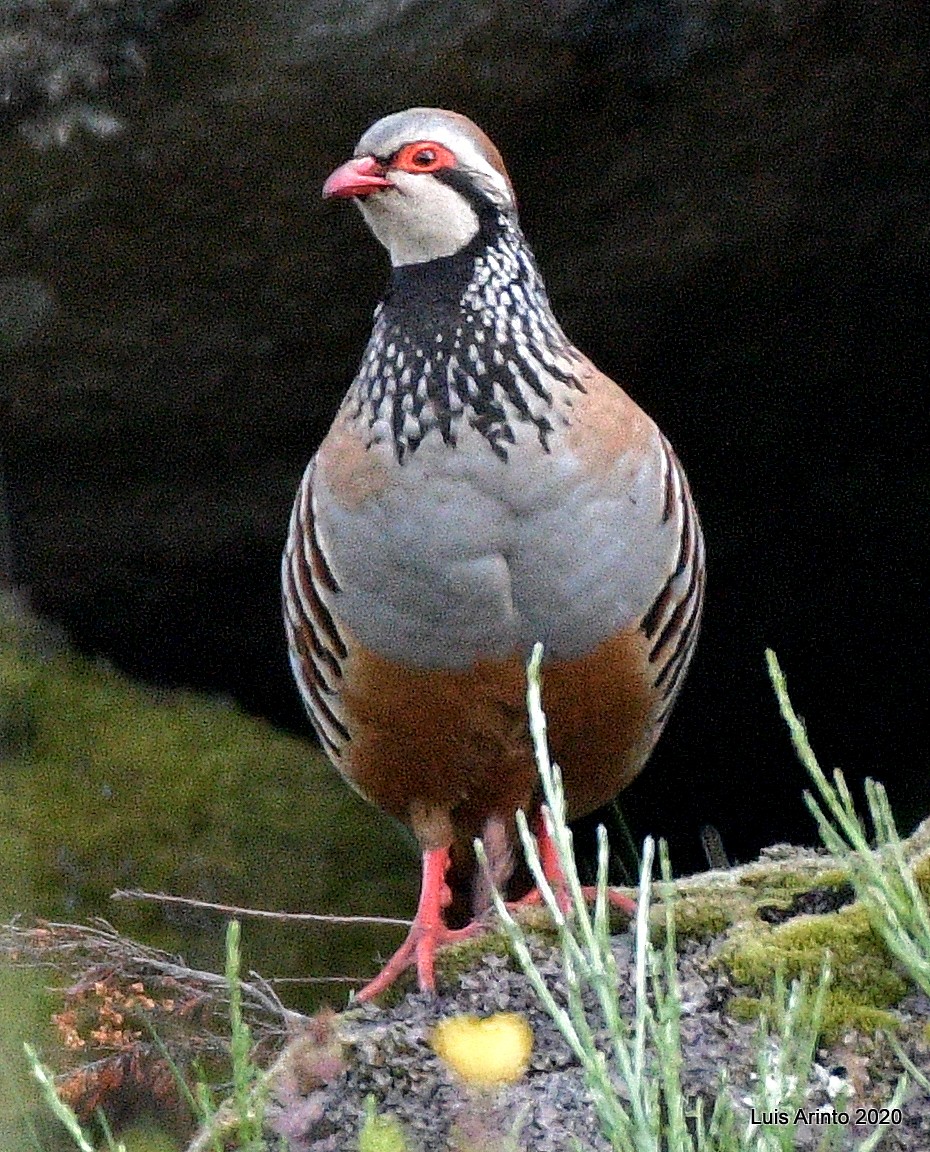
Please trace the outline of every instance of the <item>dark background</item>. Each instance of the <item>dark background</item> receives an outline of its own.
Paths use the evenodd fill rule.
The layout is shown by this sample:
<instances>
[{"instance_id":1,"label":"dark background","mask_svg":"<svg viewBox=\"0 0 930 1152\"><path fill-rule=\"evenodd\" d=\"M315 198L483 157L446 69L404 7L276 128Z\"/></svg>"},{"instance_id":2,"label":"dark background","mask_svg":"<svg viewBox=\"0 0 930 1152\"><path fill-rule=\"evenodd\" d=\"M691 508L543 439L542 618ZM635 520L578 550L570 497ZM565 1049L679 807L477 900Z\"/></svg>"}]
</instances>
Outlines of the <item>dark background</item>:
<instances>
[{"instance_id":1,"label":"dark background","mask_svg":"<svg viewBox=\"0 0 930 1152\"><path fill-rule=\"evenodd\" d=\"M14 582L83 649L157 684L198 686L231 695L247 709L309 735L286 662L278 609L277 566L294 488L354 371L386 272L386 258L350 208L319 202L320 184L374 118L412 104L440 104L472 115L501 147L518 192L524 225L567 333L659 422L685 462L704 523L710 568L704 629L688 683L652 762L623 800L634 835L666 835L679 870L703 867L699 827L714 824L732 860L745 860L774 840L813 841L813 828L800 797L806 780L790 749L765 674L764 647L775 647L823 765L884 780L905 830L930 808L926 717L928 268L930 161L927 75L930 45L924 2L601 2L344 4L87 7L45 23L24 51L14 33L37 17L29 5L9 6L0 25L0 80L8 96L1 163L4 223L0 245L0 437Z\"/></svg>"}]
</instances>

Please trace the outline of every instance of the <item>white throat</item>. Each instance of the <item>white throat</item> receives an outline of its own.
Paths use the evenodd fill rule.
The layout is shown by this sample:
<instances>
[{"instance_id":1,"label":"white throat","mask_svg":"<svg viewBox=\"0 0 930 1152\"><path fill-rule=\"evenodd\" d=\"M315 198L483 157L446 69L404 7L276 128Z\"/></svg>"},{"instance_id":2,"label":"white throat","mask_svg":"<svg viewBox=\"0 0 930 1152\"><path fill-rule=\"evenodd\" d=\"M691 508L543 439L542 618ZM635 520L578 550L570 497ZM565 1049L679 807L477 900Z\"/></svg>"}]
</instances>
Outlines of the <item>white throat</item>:
<instances>
[{"instance_id":1,"label":"white throat","mask_svg":"<svg viewBox=\"0 0 930 1152\"><path fill-rule=\"evenodd\" d=\"M388 251L393 266L428 262L458 252L474 238L479 229L479 218L471 206L455 189L428 177L397 174L394 187L356 201L368 225L376 237Z\"/></svg>"}]
</instances>

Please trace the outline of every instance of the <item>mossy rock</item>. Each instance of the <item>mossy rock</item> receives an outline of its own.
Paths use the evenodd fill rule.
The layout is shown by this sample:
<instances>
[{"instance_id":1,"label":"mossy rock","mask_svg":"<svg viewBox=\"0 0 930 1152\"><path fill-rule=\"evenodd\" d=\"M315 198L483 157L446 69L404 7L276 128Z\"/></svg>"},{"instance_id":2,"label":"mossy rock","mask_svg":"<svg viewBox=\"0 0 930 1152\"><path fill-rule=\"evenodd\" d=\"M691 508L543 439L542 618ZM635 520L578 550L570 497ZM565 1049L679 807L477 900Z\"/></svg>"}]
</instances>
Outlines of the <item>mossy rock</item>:
<instances>
[{"instance_id":1,"label":"mossy rock","mask_svg":"<svg viewBox=\"0 0 930 1152\"><path fill-rule=\"evenodd\" d=\"M166 909L156 904L110 903L113 889L135 887L232 904L291 911L394 916L409 914L415 903L416 855L408 833L353 794L314 745L281 732L222 700L191 692L165 692L137 685L117 671L79 657L8 601L0 601L0 854L4 882L0 887L0 914L79 920L103 914L124 932L214 967L222 965L223 915L186 909ZM371 974L377 953L394 947L400 930L246 922L244 930L249 962L271 975Z\"/></svg>"},{"instance_id":2,"label":"mossy rock","mask_svg":"<svg viewBox=\"0 0 930 1152\"><path fill-rule=\"evenodd\" d=\"M812 985L818 980L826 957L830 956L831 982L825 1003L823 1035L830 1042L850 1028L863 1033L894 1029L896 1021L889 1011L914 988L871 925L863 905L855 902L849 874L839 862L823 850L778 845L764 851L758 860L743 866L697 874L674 881L675 927L679 948L691 941L709 945L714 961L731 989L730 1001L734 1017L745 1020L769 1011L776 973L789 981L803 975ZM905 845L922 886L930 875L930 820ZM656 883L650 918L652 944L659 947L665 940L664 884ZM450 958L450 973L461 968L461 957ZM812 915L805 909L821 907L827 910ZM544 925L539 938L548 936ZM524 927L535 927L524 918Z\"/></svg>"},{"instance_id":3,"label":"mossy rock","mask_svg":"<svg viewBox=\"0 0 930 1152\"><path fill-rule=\"evenodd\" d=\"M771 928L761 923L745 924L730 936L720 953L720 961L737 985L754 991L762 1009L778 973L789 981L802 976L815 985L826 962L832 975L824 1008L823 1033L830 1040L849 1028L867 1032L894 1027L894 1021L887 1010L897 1004L911 988L893 964L884 943L872 927L864 908L859 904L825 915L803 915L792 921Z\"/></svg>"}]
</instances>

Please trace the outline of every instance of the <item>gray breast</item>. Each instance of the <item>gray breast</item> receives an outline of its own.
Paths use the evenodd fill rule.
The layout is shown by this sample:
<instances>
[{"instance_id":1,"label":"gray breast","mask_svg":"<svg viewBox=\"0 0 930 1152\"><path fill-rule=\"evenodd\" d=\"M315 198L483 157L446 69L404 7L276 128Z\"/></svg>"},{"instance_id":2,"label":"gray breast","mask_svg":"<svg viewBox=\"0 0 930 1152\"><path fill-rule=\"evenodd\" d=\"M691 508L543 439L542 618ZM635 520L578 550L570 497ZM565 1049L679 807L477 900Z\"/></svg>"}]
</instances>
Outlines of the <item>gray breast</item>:
<instances>
[{"instance_id":1,"label":"gray breast","mask_svg":"<svg viewBox=\"0 0 930 1152\"><path fill-rule=\"evenodd\" d=\"M596 480L583 470L557 431L550 451L542 451L533 428L523 424L507 461L493 455L479 432L465 429L454 448L428 438L402 466L395 463L394 482L353 510L345 508L320 473L316 479L317 532L341 591L332 608L364 644L385 657L415 666L463 668L478 660L526 653L540 639L551 657L575 657L641 619L668 574L677 543L674 525L662 521L663 490L658 432L653 452L619 457L607 475ZM374 445L371 450L389 452L387 446Z\"/></svg>"}]
</instances>

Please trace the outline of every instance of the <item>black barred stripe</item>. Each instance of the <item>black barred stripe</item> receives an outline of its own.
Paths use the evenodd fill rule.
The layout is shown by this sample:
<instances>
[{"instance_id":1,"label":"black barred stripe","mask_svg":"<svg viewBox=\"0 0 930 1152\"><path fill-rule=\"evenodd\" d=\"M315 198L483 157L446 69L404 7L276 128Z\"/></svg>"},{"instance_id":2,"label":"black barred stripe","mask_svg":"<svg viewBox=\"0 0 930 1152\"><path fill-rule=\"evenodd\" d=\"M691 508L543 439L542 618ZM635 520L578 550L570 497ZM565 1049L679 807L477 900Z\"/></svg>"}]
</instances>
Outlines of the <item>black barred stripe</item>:
<instances>
[{"instance_id":1,"label":"black barred stripe","mask_svg":"<svg viewBox=\"0 0 930 1152\"><path fill-rule=\"evenodd\" d=\"M695 649L700 621L702 615L705 583L704 559L702 550L697 559L697 566L699 577L690 606L689 619L681 634L674 650L656 681L656 687L663 685L662 692L663 705L656 718L656 726L659 731L664 724L674 704L678 691Z\"/></svg>"},{"instance_id":2,"label":"black barred stripe","mask_svg":"<svg viewBox=\"0 0 930 1152\"><path fill-rule=\"evenodd\" d=\"M671 604L672 598L672 585L676 577L672 576L665 583L644 617L640 627L648 640L652 639L660 621L665 615Z\"/></svg>"},{"instance_id":3,"label":"black barred stripe","mask_svg":"<svg viewBox=\"0 0 930 1152\"><path fill-rule=\"evenodd\" d=\"M678 602L649 653L649 661L654 662L659 654L680 626L685 608L693 595L701 571L693 553L687 556L687 560L691 565L691 573L688 585L684 595ZM691 530L685 531L685 526L691 523L687 510L687 501L683 507L684 519L682 541L683 560L685 556L685 536L690 550L693 537ZM673 578L676 580L683 572L686 565L680 563Z\"/></svg>"},{"instance_id":4,"label":"black barred stripe","mask_svg":"<svg viewBox=\"0 0 930 1152\"><path fill-rule=\"evenodd\" d=\"M680 518L679 544L674 569L643 617L641 628L647 639L653 642L648 658L650 662L659 664L654 686L660 693L661 706L655 718L656 729L661 729L669 714L694 650L702 614L705 580L703 537L685 476L674 452L663 438L662 446L668 471L665 477L665 506L671 510L667 519ZM682 589L678 585L688 571L688 585Z\"/></svg>"},{"instance_id":5,"label":"black barred stripe","mask_svg":"<svg viewBox=\"0 0 930 1152\"><path fill-rule=\"evenodd\" d=\"M339 593L341 589L320 546L315 529L315 523L310 506L309 499L307 505L307 520L305 524L305 539L310 541L310 565L313 579L329 592L334 594Z\"/></svg>"},{"instance_id":6,"label":"black barred stripe","mask_svg":"<svg viewBox=\"0 0 930 1152\"><path fill-rule=\"evenodd\" d=\"M674 587L690 562L694 566L695 556L695 541L700 530L696 526L696 516L681 467L673 451L663 438L662 445L667 468L665 504L668 509L671 501L680 506L682 519L678 552L675 567L644 616L640 626L647 639L652 640L676 599ZM678 604L649 653L649 661L654 662L667 641L670 634L680 621L681 604ZM692 568L691 578L685 598L692 592L697 565ZM669 517L663 510L663 520L667 521Z\"/></svg>"},{"instance_id":7,"label":"black barred stripe","mask_svg":"<svg viewBox=\"0 0 930 1152\"><path fill-rule=\"evenodd\" d=\"M691 634L691 638L687 647L683 650L681 658L672 676L667 684L662 697L663 702L662 707L656 718L656 724L659 728L665 723L675 703L680 685L687 670L696 645L697 633L695 629ZM698 619L701 613L697 613Z\"/></svg>"},{"instance_id":8,"label":"black barred stripe","mask_svg":"<svg viewBox=\"0 0 930 1152\"><path fill-rule=\"evenodd\" d=\"M306 623L306 619L302 614L300 620L291 622L292 646L304 665L311 669L315 683L328 695L335 695L336 689L330 681L338 681L342 676L342 669L329 650L322 646L313 629Z\"/></svg>"},{"instance_id":9,"label":"black barred stripe","mask_svg":"<svg viewBox=\"0 0 930 1152\"><path fill-rule=\"evenodd\" d=\"M661 522L666 523L671 516L675 502L675 496L674 473L678 462L673 450L668 442L662 437L663 456L665 467L664 502Z\"/></svg>"},{"instance_id":10,"label":"black barred stripe","mask_svg":"<svg viewBox=\"0 0 930 1152\"><path fill-rule=\"evenodd\" d=\"M311 712L311 718L316 719L318 730L323 727L323 719L341 738L343 743L348 742L350 735L346 727L334 713L331 707L320 693L316 682L309 682L305 680L304 685L312 703L312 707L318 714L314 717ZM332 746L332 741L327 737L327 743Z\"/></svg>"},{"instance_id":11,"label":"black barred stripe","mask_svg":"<svg viewBox=\"0 0 930 1152\"><path fill-rule=\"evenodd\" d=\"M700 618L703 598L703 571L692 590L680 607L688 609L690 614L686 624L680 631L676 645L655 682L655 687L660 687L669 675L674 671L665 690L666 695L673 692L683 665L696 639L697 626Z\"/></svg>"},{"instance_id":12,"label":"black barred stripe","mask_svg":"<svg viewBox=\"0 0 930 1152\"><path fill-rule=\"evenodd\" d=\"M335 618L320 593L338 594L339 586L322 550L312 512L312 469L305 476L295 502L287 545L282 563L282 587L285 619L294 670L307 712L322 744L332 759L339 759L351 735L340 717L339 692L335 685L343 676L342 663L348 653Z\"/></svg>"},{"instance_id":13,"label":"black barred stripe","mask_svg":"<svg viewBox=\"0 0 930 1152\"><path fill-rule=\"evenodd\" d=\"M678 663L673 674L668 681L664 690L662 698L663 702L662 707L656 719L656 725L660 727L664 724L675 703L680 685L687 670L696 645L697 633L696 627L690 634L690 640L687 647L683 649ZM696 612L696 621L700 619L700 612Z\"/></svg>"},{"instance_id":14,"label":"black barred stripe","mask_svg":"<svg viewBox=\"0 0 930 1152\"><path fill-rule=\"evenodd\" d=\"M304 697L305 709L310 720L315 734L332 760L337 761L341 758L343 748L330 738L319 719L314 713L312 703Z\"/></svg>"},{"instance_id":15,"label":"black barred stripe","mask_svg":"<svg viewBox=\"0 0 930 1152\"><path fill-rule=\"evenodd\" d=\"M337 659L342 659L348 654L332 614L319 595L314 579L312 556L315 551L319 552L312 516L308 515L307 522L301 525L303 531L300 543L303 547L298 546L293 553L293 565L296 579L300 580L300 590L311 606L312 620L328 643L330 650ZM311 557L309 564L306 555L306 547L309 542Z\"/></svg>"},{"instance_id":16,"label":"black barred stripe","mask_svg":"<svg viewBox=\"0 0 930 1152\"><path fill-rule=\"evenodd\" d=\"M300 551L296 550L291 553L289 568L292 601L299 617L295 637L299 648L301 641L317 659L324 663L337 678L342 675L338 660L345 657L346 651L331 614L320 599L312 580L312 576ZM301 544L297 541L297 550ZM328 646L323 640L329 640Z\"/></svg>"},{"instance_id":17,"label":"black barred stripe","mask_svg":"<svg viewBox=\"0 0 930 1152\"><path fill-rule=\"evenodd\" d=\"M696 573L692 571L692 582L686 595L678 602L659 639L649 654L649 660L651 664L657 660L659 652L673 639L677 636L679 644L687 610L690 606L690 599L696 583ZM662 669L655 681L656 687L660 686L668 671L669 663L674 657L674 650L671 655L666 655Z\"/></svg>"}]
</instances>

